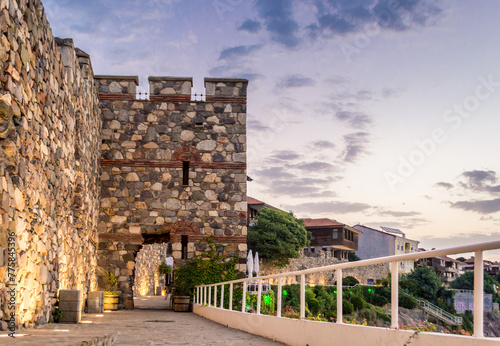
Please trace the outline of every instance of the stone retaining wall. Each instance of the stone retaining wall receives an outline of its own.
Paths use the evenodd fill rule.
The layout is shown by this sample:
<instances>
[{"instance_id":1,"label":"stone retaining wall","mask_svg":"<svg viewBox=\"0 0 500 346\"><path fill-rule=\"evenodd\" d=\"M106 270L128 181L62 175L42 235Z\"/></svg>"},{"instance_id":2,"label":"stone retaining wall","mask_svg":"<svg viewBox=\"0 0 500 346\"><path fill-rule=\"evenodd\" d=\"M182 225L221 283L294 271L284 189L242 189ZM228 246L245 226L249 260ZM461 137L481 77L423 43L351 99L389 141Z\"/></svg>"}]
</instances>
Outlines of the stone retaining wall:
<instances>
[{"instance_id":1,"label":"stone retaining wall","mask_svg":"<svg viewBox=\"0 0 500 346\"><path fill-rule=\"evenodd\" d=\"M73 47L72 39L54 39L41 2L37 0L26 1L0 1L0 219L0 261L1 319L7 320L12 311L6 303L8 283L17 284L15 314L18 325L31 326L35 323L45 324L49 319L58 289L79 289L85 292L96 288L94 269L96 265L96 236L99 200L99 171L101 118L89 55ZM7 272L9 247L14 253L16 273L9 278Z\"/></svg>"},{"instance_id":2,"label":"stone retaining wall","mask_svg":"<svg viewBox=\"0 0 500 346\"><path fill-rule=\"evenodd\" d=\"M291 259L289 265L283 268L279 268L261 263L260 275L268 275L280 273L290 272L340 263L346 261L341 261L335 258L322 256L323 257L303 257L296 259ZM389 270L386 264L379 264L374 265L341 270L344 278L348 276L353 276L362 284L367 284L367 279L373 279L375 280L387 277ZM306 275L306 283L310 284L333 285L336 281L336 275L335 271L329 271L327 272L316 273ZM301 282L294 276L283 278L283 284L292 284ZM273 279L270 283L277 284L277 279Z\"/></svg>"}]
</instances>

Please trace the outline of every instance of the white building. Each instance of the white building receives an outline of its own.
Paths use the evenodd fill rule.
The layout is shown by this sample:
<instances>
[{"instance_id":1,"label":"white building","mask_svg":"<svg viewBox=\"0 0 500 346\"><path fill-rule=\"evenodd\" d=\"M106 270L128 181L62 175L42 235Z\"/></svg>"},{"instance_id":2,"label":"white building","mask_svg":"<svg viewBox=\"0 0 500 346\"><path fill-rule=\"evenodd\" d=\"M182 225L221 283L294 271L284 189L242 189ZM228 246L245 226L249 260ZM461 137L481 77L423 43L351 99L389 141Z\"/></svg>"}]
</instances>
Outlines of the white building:
<instances>
[{"instance_id":1,"label":"white building","mask_svg":"<svg viewBox=\"0 0 500 346\"><path fill-rule=\"evenodd\" d=\"M386 227L381 227L382 230L372 228L362 225L355 225L353 228L363 232L363 236L358 239L358 249L355 254L362 259L367 259L394 255L407 253L418 252L418 247L419 241L407 239L405 233L398 229ZM399 262L399 273L409 273L414 269L416 260L407 260Z\"/></svg>"}]
</instances>

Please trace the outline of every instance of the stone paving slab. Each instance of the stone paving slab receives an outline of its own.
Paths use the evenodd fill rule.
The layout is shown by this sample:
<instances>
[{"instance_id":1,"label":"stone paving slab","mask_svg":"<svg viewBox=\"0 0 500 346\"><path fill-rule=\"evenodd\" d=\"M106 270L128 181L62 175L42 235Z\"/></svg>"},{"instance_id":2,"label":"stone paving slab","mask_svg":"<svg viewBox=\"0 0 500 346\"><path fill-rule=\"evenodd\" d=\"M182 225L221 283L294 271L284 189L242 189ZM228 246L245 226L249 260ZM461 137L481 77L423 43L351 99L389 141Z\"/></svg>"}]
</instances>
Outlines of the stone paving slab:
<instances>
[{"instance_id":1,"label":"stone paving slab","mask_svg":"<svg viewBox=\"0 0 500 346\"><path fill-rule=\"evenodd\" d=\"M12 338L4 337L5 332L0 333L0 345L93 345L97 346L118 345L280 345L271 340L229 328L203 318L192 313L177 313L170 310L160 310L166 306L165 300L161 297L149 297L135 303L139 310L107 312L101 314L82 314L83 323L75 324L49 324L36 329L32 329L17 332L27 336Z\"/></svg>"}]
</instances>

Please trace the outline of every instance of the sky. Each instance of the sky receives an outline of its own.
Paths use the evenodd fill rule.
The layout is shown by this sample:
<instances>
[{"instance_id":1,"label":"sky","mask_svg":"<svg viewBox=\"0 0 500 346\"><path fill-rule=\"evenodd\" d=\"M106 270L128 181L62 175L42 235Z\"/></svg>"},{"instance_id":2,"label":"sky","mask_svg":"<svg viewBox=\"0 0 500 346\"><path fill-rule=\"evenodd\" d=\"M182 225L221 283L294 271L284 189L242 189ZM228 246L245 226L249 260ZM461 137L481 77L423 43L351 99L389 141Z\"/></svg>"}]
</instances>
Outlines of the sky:
<instances>
[{"instance_id":1,"label":"sky","mask_svg":"<svg viewBox=\"0 0 500 346\"><path fill-rule=\"evenodd\" d=\"M421 241L420 246L429 249L500 240L500 115L500 20L500 1L490 0L477 2L429 0L134 0L44 0L44 6L55 37L74 38L75 46L90 54L95 74L136 75L140 77L140 90L147 91L147 76L188 76L194 79L193 92L203 92L203 77L249 78L247 117L248 175L254 180L248 184L248 195L303 217L327 217L349 225L360 223L372 227L387 226L401 229L408 238ZM487 259L500 260L500 250L484 254Z\"/></svg>"}]
</instances>

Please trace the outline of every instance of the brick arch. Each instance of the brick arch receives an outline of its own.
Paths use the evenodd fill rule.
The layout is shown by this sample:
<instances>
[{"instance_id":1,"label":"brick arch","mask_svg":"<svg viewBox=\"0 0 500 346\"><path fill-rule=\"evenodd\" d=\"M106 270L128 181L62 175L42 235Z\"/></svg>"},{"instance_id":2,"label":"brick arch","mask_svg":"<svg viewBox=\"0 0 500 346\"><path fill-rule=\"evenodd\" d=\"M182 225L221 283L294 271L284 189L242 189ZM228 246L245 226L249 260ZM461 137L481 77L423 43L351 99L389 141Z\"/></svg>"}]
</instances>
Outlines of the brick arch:
<instances>
[{"instance_id":1,"label":"brick arch","mask_svg":"<svg viewBox=\"0 0 500 346\"><path fill-rule=\"evenodd\" d=\"M197 235L197 227L191 222L183 220L179 220L181 221L176 222L172 228L170 234L171 236L178 235L176 236L187 235Z\"/></svg>"},{"instance_id":2,"label":"brick arch","mask_svg":"<svg viewBox=\"0 0 500 346\"><path fill-rule=\"evenodd\" d=\"M201 161L200 155L196 149L191 147L185 146L177 150L176 150L172 156L172 160L175 161Z\"/></svg>"}]
</instances>

